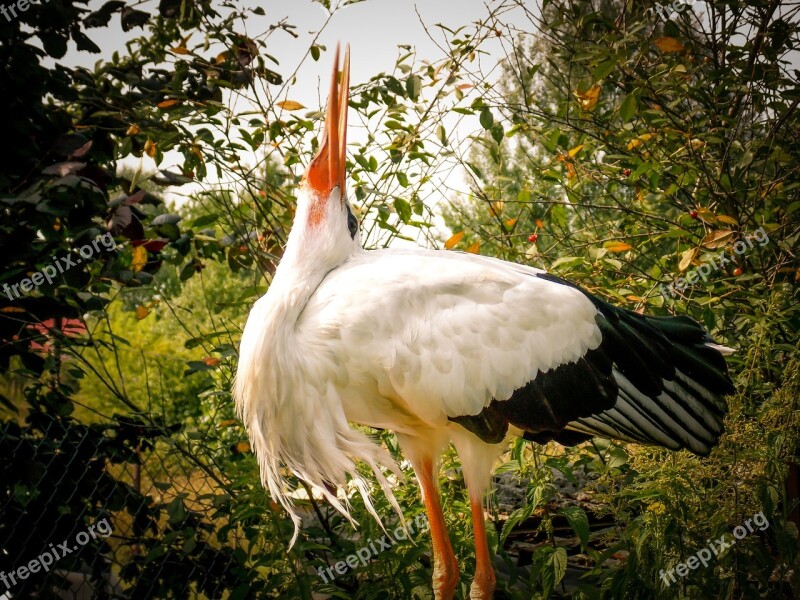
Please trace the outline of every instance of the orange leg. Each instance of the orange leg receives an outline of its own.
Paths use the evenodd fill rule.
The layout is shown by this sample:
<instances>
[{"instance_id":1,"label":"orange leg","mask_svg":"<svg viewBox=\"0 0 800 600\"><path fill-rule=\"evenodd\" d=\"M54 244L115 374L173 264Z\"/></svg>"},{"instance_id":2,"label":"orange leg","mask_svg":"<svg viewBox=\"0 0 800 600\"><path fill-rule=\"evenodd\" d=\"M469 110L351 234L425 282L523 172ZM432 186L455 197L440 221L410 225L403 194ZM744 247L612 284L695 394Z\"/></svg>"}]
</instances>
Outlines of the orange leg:
<instances>
[{"instance_id":1,"label":"orange leg","mask_svg":"<svg viewBox=\"0 0 800 600\"><path fill-rule=\"evenodd\" d=\"M421 461L416 473L422 489L423 499L428 517L432 541L434 570L433 579L434 600L452 600L459 578L458 566L445 525L438 491L433 472L433 462L431 458Z\"/></svg>"},{"instance_id":2,"label":"orange leg","mask_svg":"<svg viewBox=\"0 0 800 600\"><path fill-rule=\"evenodd\" d=\"M495 572L491 561L486 533L483 508L481 499L471 497L471 507L474 532L476 559L476 570L470 590L470 600L492 600L495 587Z\"/></svg>"}]
</instances>

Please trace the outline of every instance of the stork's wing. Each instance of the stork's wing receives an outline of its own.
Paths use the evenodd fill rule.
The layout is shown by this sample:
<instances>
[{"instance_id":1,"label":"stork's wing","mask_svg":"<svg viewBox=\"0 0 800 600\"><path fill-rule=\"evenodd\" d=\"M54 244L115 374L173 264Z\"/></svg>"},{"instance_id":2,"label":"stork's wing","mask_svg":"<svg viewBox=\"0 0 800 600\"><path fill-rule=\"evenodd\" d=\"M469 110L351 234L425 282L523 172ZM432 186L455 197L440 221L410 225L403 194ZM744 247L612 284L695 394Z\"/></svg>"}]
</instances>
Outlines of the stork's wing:
<instances>
[{"instance_id":1,"label":"stork's wing","mask_svg":"<svg viewBox=\"0 0 800 600\"><path fill-rule=\"evenodd\" d=\"M450 418L489 442L501 441L510 423L537 440L566 439L564 430L707 452L719 436L725 407L720 395L732 391L724 360L698 325L690 319L646 317L608 305L570 284L531 268L485 257L423 250L388 250L363 253L329 274L316 291L298 323L298 333L312 344L321 331L351 376L375 378L376 389L402 399L417 416L433 423Z\"/></svg>"}]
</instances>

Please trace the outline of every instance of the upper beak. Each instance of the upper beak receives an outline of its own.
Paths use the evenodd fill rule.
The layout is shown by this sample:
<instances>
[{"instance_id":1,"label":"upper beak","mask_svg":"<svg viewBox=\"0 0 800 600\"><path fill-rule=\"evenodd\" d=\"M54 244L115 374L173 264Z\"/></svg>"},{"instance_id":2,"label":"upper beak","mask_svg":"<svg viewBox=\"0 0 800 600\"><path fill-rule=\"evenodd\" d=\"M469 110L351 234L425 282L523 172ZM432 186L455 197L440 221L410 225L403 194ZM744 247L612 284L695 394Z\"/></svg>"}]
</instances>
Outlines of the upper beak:
<instances>
[{"instance_id":1,"label":"upper beak","mask_svg":"<svg viewBox=\"0 0 800 600\"><path fill-rule=\"evenodd\" d=\"M338 185L344 202L347 116L349 97L350 60L348 43L345 52L341 84L340 88L338 75L339 55L339 48L337 44L329 97L328 111L322 144L317 154L309 166L306 175L306 181L313 190L326 198L334 188Z\"/></svg>"}]
</instances>

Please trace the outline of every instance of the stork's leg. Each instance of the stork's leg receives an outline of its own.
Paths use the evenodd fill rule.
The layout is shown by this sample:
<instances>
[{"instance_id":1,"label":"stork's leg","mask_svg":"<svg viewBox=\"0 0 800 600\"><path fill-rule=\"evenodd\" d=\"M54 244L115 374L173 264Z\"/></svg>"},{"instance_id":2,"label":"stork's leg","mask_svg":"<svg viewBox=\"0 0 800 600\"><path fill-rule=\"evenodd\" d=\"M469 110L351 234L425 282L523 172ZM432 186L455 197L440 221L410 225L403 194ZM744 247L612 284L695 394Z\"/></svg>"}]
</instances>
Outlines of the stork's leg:
<instances>
[{"instance_id":1,"label":"stork's leg","mask_svg":"<svg viewBox=\"0 0 800 600\"><path fill-rule=\"evenodd\" d=\"M476 561L476 568L474 578L470 590L470 600L492 600L495 587L495 572L491 560L486 533L482 499L480 494L475 495L470 493L471 508L474 533Z\"/></svg>"},{"instance_id":2,"label":"stork's leg","mask_svg":"<svg viewBox=\"0 0 800 600\"><path fill-rule=\"evenodd\" d=\"M452 600L459 578L458 566L445 525L437 484L433 470L434 461L429 458L420 461L415 467L415 471L421 486L423 499L428 517L432 542L434 571L433 576L433 583L434 599L439 600Z\"/></svg>"}]
</instances>

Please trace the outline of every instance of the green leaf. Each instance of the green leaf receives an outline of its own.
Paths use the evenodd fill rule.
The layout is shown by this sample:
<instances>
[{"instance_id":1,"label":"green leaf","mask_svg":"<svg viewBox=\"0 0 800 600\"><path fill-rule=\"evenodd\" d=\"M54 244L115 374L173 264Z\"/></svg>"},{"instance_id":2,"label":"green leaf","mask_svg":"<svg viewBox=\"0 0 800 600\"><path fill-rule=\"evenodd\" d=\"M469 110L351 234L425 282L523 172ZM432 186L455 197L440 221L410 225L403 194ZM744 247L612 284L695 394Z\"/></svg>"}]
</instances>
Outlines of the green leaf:
<instances>
[{"instance_id":1,"label":"green leaf","mask_svg":"<svg viewBox=\"0 0 800 600\"><path fill-rule=\"evenodd\" d=\"M567 564L567 553L564 547L557 547L550 558L550 564L552 565L554 578L554 587L558 585L565 575Z\"/></svg>"},{"instance_id":2,"label":"green leaf","mask_svg":"<svg viewBox=\"0 0 800 600\"><path fill-rule=\"evenodd\" d=\"M584 552L589 539L589 520L584 510L578 506L567 506L560 511L565 516L570 525L579 537L581 541L581 547Z\"/></svg>"},{"instance_id":3,"label":"green leaf","mask_svg":"<svg viewBox=\"0 0 800 600\"><path fill-rule=\"evenodd\" d=\"M491 134L493 139L499 144L503 140L504 134L504 130L502 124L496 122L491 128Z\"/></svg>"},{"instance_id":4,"label":"green leaf","mask_svg":"<svg viewBox=\"0 0 800 600\"><path fill-rule=\"evenodd\" d=\"M494 119L491 111L488 107L484 107L481 111L480 116L480 123L485 130L489 130L492 126L494 122Z\"/></svg>"},{"instance_id":5,"label":"green leaf","mask_svg":"<svg viewBox=\"0 0 800 600\"><path fill-rule=\"evenodd\" d=\"M407 78L406 83L406 90L410 98L414 101L416 101L420 95L422 82L420 77L416 75L412 75Z\"/></svg>"},{"instance_id":6,"label":"green leaf","mask_svg":"<svg viewBox=\"0 0 800 600\"><path fill-rule=\"evenodd\" d=\"M620 116L625 124L632 119L638 111L638 100L634 94L628 94L620 105Z\"/></svg>"},{"instance_id":7,"label":"green leaf","mask_svg":"<svg viewBox=\"0 0 800 600\"><path fill-rule=\"evenodd\" d=\"M597 81L601 80L613 71L617 64L616 58L612 58L601 63L596 67L593 73L593 79Z\"/></svg>"},{"instance_id":8,"label":"green leaf","mask_svg":"<svg viewBox=\"0 0 800 600\"><path fill-rule=\"evenodd\" d=\"M310 47L310 53L314 61L318 61L320 57L320 48L319 46L315 44Z\"/></svg>"},{"instance_id":9,"label":"green leaf","mask_svg":"<svg viewBox=\"0 0 800 600\"><path fill-rule=\"evenodd\" d=\"M404 199L397 196L394 201L394 207L397 213L400 218L404 223L408 223L412 215L411 205Z\"/></svg>"}]
</instances>

